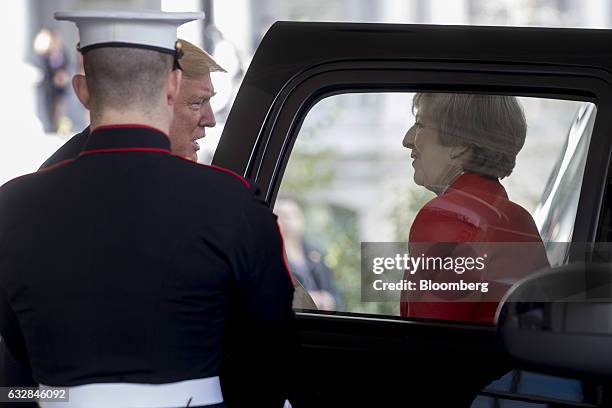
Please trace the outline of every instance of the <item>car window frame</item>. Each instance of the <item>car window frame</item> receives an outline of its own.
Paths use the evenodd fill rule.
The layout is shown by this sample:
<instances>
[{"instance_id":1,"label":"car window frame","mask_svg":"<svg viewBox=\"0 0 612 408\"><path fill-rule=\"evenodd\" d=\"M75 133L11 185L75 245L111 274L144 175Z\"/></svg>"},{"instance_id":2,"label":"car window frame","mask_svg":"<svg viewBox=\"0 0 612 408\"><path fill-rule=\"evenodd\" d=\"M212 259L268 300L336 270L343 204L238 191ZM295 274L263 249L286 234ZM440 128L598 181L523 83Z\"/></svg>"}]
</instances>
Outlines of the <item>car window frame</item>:
<instances>
[{"instance_id":1,"label":"car window frame","mask_svg":"<svg viewBox=\"0 0 612 408\"><path fill-rule=\"evenodd\" d=\"M335 23L299 23L277 22L268 31L257 50L231 111L212 163L234 170L253 181L261 190L264 201L269 207L273 206L296 134L309 110L322 98L346 92L413 92L417 90L447 92L478 92L593 102L601 113L612 106L612 63L596 52L612 34L612 30L602 30L489 27L476 27ZM608 166L612 144L605 136L612 127L612 117L597 115L584 174L573 237L573 242L593 242L601 228L600 215L608 174ZM319 37L327 39L327 47L299 50L299 43L312 41ZM345 35L379 44L377 49L359 46ZM478 49L456 39L461 37L481 42ZM584 253L575 250L568 259L584 258ZM409 48L404 40L409 37L416 41Z\"/></svg>"},{"instance_id":2,"label":"car window frame","mask_svg":"<svg viewBox=\"0 0 612 408\"><path fill-rule=\"evenodd\" d=\"M254 160L250 168L249 177L253 178L265 192L265 200L269 205L274 202L292 148L302 123L308 112L317 102L326 97L349 92L408 92L423 91L484 93L583 101L594 103L600 112L611 106L610 88L605 77L610 76L597 70L576 70L571 67L567 69L529 66L506 66L494 64L475 70L473 64L441 63L412 63L410 68L386 68L376 67L376 62L369 61L361 63L362 67L346 66L335 64L316 68L317 73L306 72L293 80L294 86L287 85L275 103L264 129L263 147L258 160ZM595 120L585 169L572 242L593 242L600 227L599 218L607 175L608 164L612 141L604 136L612 123L602 115L598 115ZM578 257L577 252L571 259Z\"/></svg>"},{"instance_id":3,"label":"car window frame","mask_svg":"<svg viewBox=\"0 0 612 408\"><path fill-rule=\"evenodd\" d=\"M262 184L267 205L273 205L278 188L270 190L272 170L281 175L289 157L283 164L279 149L291 149L293 141L272 134L279 125L279 116L288 99L304 81L339 66L347 70L379 71L385 73L389 70L432 70L426 85L432 90L445 90L435 73L445 67L475 73L484 72L494 85L497 78L515 74L516 83L490 89L511 94L549 98L555 95L563 99L592 99L601 113L611 107L612 62L607 52L612 30L404 25L380 24L276 22L268 31L257 50L228 117L213 163L230 169ZM365 315L325 315L310 312L298 314L302 347L306 352L314 350L331 357L359 352L359 373L365 367L376 367L379 354L397 346L402 350L419 349L410 362L416 368L428 351L451 346L448 340L452 337L453 356L459 354L478 358L470 363L473 370L476 362L487 361L486 367L508 365L507 357L495 346L496 327L456 322L393 319L387 316ZM593 239L601 225L599 212L607 194L608 166L597 167L609 162L611 143L604 140L603 146L597 146L598 140L610 132L612 119L598 114L593 132L578 211L599 204L589 221L578 225L581 236ZM343 90L340 86L319 81L321 87L305 93L308 100L297 101L305 115L301 118L289 115L289 122L298 125L316 100ZM371 82L358 80L352 84L361 92L393 89L397 83L389 82L372 86ZM558 79L536 83L538 75ZM598 175L597 182L587 182L590 174ZM377 356L375 360L363 359L373 353ZM580 80L563 81L566 76ZM459 86L445 88L459 91Z\"/></svg>"}]
</instances>

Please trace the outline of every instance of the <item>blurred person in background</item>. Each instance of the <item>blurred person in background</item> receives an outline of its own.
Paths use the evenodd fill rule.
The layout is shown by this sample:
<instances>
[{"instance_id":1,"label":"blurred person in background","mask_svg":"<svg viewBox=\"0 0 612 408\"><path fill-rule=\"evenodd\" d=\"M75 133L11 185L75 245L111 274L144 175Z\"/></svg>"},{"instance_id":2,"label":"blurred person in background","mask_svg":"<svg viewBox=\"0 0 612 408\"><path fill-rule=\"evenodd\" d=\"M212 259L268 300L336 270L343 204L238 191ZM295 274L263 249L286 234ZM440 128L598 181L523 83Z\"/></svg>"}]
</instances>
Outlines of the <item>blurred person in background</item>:
<instances>
[{"instance_id":1,"label":"blurred person in background","mask_svg":"<svg viewBox=\"0 0 612 408\"><path fill-rule=\"evenodd\" d=\"M60 33L54 30L42 29L36 37L34 45L35 51L41 56L43 72L44 74L42 83L47 121L44 121L49 124L48 130L53 132L64 133L68 133L71 129L71 125L70 121L66 115L66 97L70 83L70 62Z\"/></svg>"},{"instance_id":2,"label":"blurred person in background","mask_svg":"<svg viewBox=\"0 0 612 408\"><path fill-rule=\"evenodd\" d=\"M279 197L276 202L274 210L278 217L279 224L284 240L284 246L288 262L293 275L311 297L317 309L331 311L341 309L340 299L336 289L333 274L324 261L324 255L321 251L314 248L308 243L304 236L305 222L303 210L296 200L288 197Z\"/></svg>"},{"instance_id":3,"label":"blurred person in background","mask_svg":"<svg viewBox=\"0 0 612 408\"><path fill-rule=\"evenodd\" d=\"M524 144L527 126L523 111L517 99L511 96L432 93L416 93L413 102L414 124L405 135L402 146L410 149L415 183L434 192L438 196L423 206L417 214L410 229L408 241L409 253L414 256L449 257L479 256L485 247L487 251L484 271L475 276L467 272L460 276L453 271L437 271L437 279L446 282L461 279L489 283L488 301L456 301L457 297L446 302L432 293L421 293L422 297L417 298L407 291L402 293L401 316L487 323L495 323L495 313L500 299L513 282L534 271L548 266L545 249L533 218L527 210L510 200L499 180L510 175L515 167L516 157ZM417 277L425 279L430 271L416 271Z\"/></svg>"}]
</instances>

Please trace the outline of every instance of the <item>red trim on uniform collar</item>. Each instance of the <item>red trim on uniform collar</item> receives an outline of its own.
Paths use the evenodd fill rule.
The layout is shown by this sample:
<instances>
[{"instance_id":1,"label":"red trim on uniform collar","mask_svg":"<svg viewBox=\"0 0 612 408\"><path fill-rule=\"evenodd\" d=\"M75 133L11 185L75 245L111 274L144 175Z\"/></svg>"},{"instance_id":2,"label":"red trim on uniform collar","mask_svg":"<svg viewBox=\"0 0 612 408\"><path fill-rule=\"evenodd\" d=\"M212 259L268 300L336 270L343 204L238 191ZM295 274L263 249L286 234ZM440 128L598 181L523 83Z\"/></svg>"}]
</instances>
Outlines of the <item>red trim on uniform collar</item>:
<instances>
[{"instance_id":1,"label":"red trim on uniform collar","mask_svg":"<svg viewBox=\"0 0 612 408\"><path fill-rule=\"evenodd\" d=\"M181 159L192 163L198 165L202 166L226 173L235 177L239 179L246 187L250 189L251 188L250 184L245 178L234 172L228 169L219 166L213 165L208 165L201 163L195 161L189 158L174 154L174 156Z\"/></svg>"},{"instance_id":2,"label":"red trim on uniform collar","mask_svg":"<svg viewBox=\"0 0 612 408\"><path fill-rule=\"evenodd\" d=\"M230 170L216 165L206 165L202 164L205 166L210 167L219 171L224 172L238 178L246 187L250 189L250 183L243 177L233 171Z\"/></svg>"},{"instance_id":3,"label":"red trim on uniform collar","mask_svg":"<svg viewBox=\"0 0 612 408\"><path fill-rule=\"evenodd\" d=\"M112 152L147 151L169 153L172 145L170 138L162 131L151 126L138 124L110 124L97 127L91 131L90 135L83 149L84 152L95 152L99 153Z\"/></svg>"},{"instance_id":4,"label":"red trim on uniform collar","mask_svg":"<svg viewBox=\"0 0 612 408\"><path fill-rule=\"evenodd\" d=\"M90 134L100 130L110 129L133 128L141 128L155 131L164 134L169 140L169 137L167 133L157 128L148 125L140 124L111 124L107 125L102 125L95 128L90 131Z\"/></svg>"},{"instance_id":5,"label":"red trim on uniform collar","mask_svg":"<svg viewBox=\"0 0 612 408\"><path fill-rule=\"evenodd\" d=\"M108 149L101 149L85 150L81 152L78 156L82 156L90 154L102 153L123 152L157 152L169 154L172 152L168 149L158 148L110 148Z\"/></svg>"},{"instance_id":6,"label":"red trim on uniform collar","mask_svg":"<svg viewBox=\"0 0 612 408\"><path fill-rule=\"evenodd\" d=\"M55 163L49 166L40 169L36 172L42 172L50 170L63 166L72 162L76 159L74 158L68 158Z\"/></svg>"}]
</instances>

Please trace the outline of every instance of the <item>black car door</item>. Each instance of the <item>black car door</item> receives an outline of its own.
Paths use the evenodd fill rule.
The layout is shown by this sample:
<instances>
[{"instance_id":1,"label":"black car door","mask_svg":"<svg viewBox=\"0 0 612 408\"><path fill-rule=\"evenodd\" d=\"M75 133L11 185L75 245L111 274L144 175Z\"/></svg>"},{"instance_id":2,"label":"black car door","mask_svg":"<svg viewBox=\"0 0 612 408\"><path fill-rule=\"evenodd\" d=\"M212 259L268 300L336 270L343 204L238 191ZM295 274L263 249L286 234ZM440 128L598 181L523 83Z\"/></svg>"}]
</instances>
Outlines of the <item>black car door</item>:
<instances>
[{"instance_id":1,"label":"black car door","mask_svg":"<svg viewBox=\"0 0 612 408\"><path fill-rule=\"evenodd\" d=\"M584 254L550 249L553 241L584 243L609 240L610 221L607 192L612 125L610 112L612 103L612 30L591 30L332 23L277 23L270 29L257 50L234 103L212 163L228 168L257 182L271 208L284 183L298 154L300 141L320 149L311 161L301 162L302 178L291 179L318 204L330 197L341 203L351 202L351 189L332 182L324 189L304 190L308 176L313 183L329 175L323 170L331 164L322 145L335 137L347 142L343 151L353 151L359 143L359 127L370 126L369 112L378 111L384 116L400 110L394 102L381 107L380 102L403 94L406 101L416 92L510 95L519 97L525 107L528 129L543 108L556 112L530 129L526 140L525 166L517 162L516 175L507 178L535 203L532 213L540 228L555 265L582 258ZM392 304L383 307L365 306L358 297L341 299L344 305L329 311L297 310L301 333L301 354L293 372L295 388L293 406L501 406L511 400L534 406L599 406L606 401L602 384L579 378L560 380L524 371L498 348L495 324L427 318L401 318ZM341 154L332 158L343 164L334 170L338 178L349 172L358 179L378 185L389 177L391 159L380 159L363 148L358 159L344 160ZM359 253L341 246L347 235L331 234L315 245L324 251L308 252L312 262L319 262L317 256L333 246L337 261L359 263ZM382 197L367 198L370 192L362 192L368 203L340 221L371 232L377 238L376 225L358 225L362 212ZM562 187L565 172L573 177L563 204L545 199ZM324 132L333 123L346 121L356 136ZM359 286L359 272L336 281L339 292L350 293L343 285ZM376 140L388 137L383 120L366 136ZM317 106L324 117L316 126L303 130ZM577 394L547 393L545 388L579 388ZM369 238L358 232L352 236L351 248ZM346 113L353 105L366 106L355 114L337 113L334 108ZM306 142L313 129L325 136ZM409 207L423 197L408 197L404 202ZM545 187L528 192L532 180ZM577 116L591 114L587 127ZM556 128L562 119L568 122L564 132ZM549 168L544 166L548 156L556 158ZM335 97L338 104L321 105ZM395 135L400 150L402 134ZM531 147L536 134L543 136ZM352 190L358 198L358 185ZM500 385L506 377L509 386ZM411 109L406 105L406 119Z\"/></svg>"}]
</instances>

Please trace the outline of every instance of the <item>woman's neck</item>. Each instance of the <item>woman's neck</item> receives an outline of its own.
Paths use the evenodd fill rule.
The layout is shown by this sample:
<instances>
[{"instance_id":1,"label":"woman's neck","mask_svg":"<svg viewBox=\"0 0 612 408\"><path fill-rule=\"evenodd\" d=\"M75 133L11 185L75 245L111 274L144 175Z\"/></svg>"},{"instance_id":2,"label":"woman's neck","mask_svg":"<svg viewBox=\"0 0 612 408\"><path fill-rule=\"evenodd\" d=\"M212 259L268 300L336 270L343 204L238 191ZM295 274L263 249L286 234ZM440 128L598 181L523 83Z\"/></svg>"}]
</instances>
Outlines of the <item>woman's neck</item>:
<instances>
[{"instance_id":1,"label":"woman's neck","mask_svg":"<svg viewBox=\"0 0 612 408\"><path fill-rule=\"evenodd\" d=\"M454 183L460 176L464 174L463 168L456 166L450 166L443 174L439 179L439 182L434 185L427 187L430 191L439 196L445 193L450 185Z\"/></svg>"}]
</instances>

